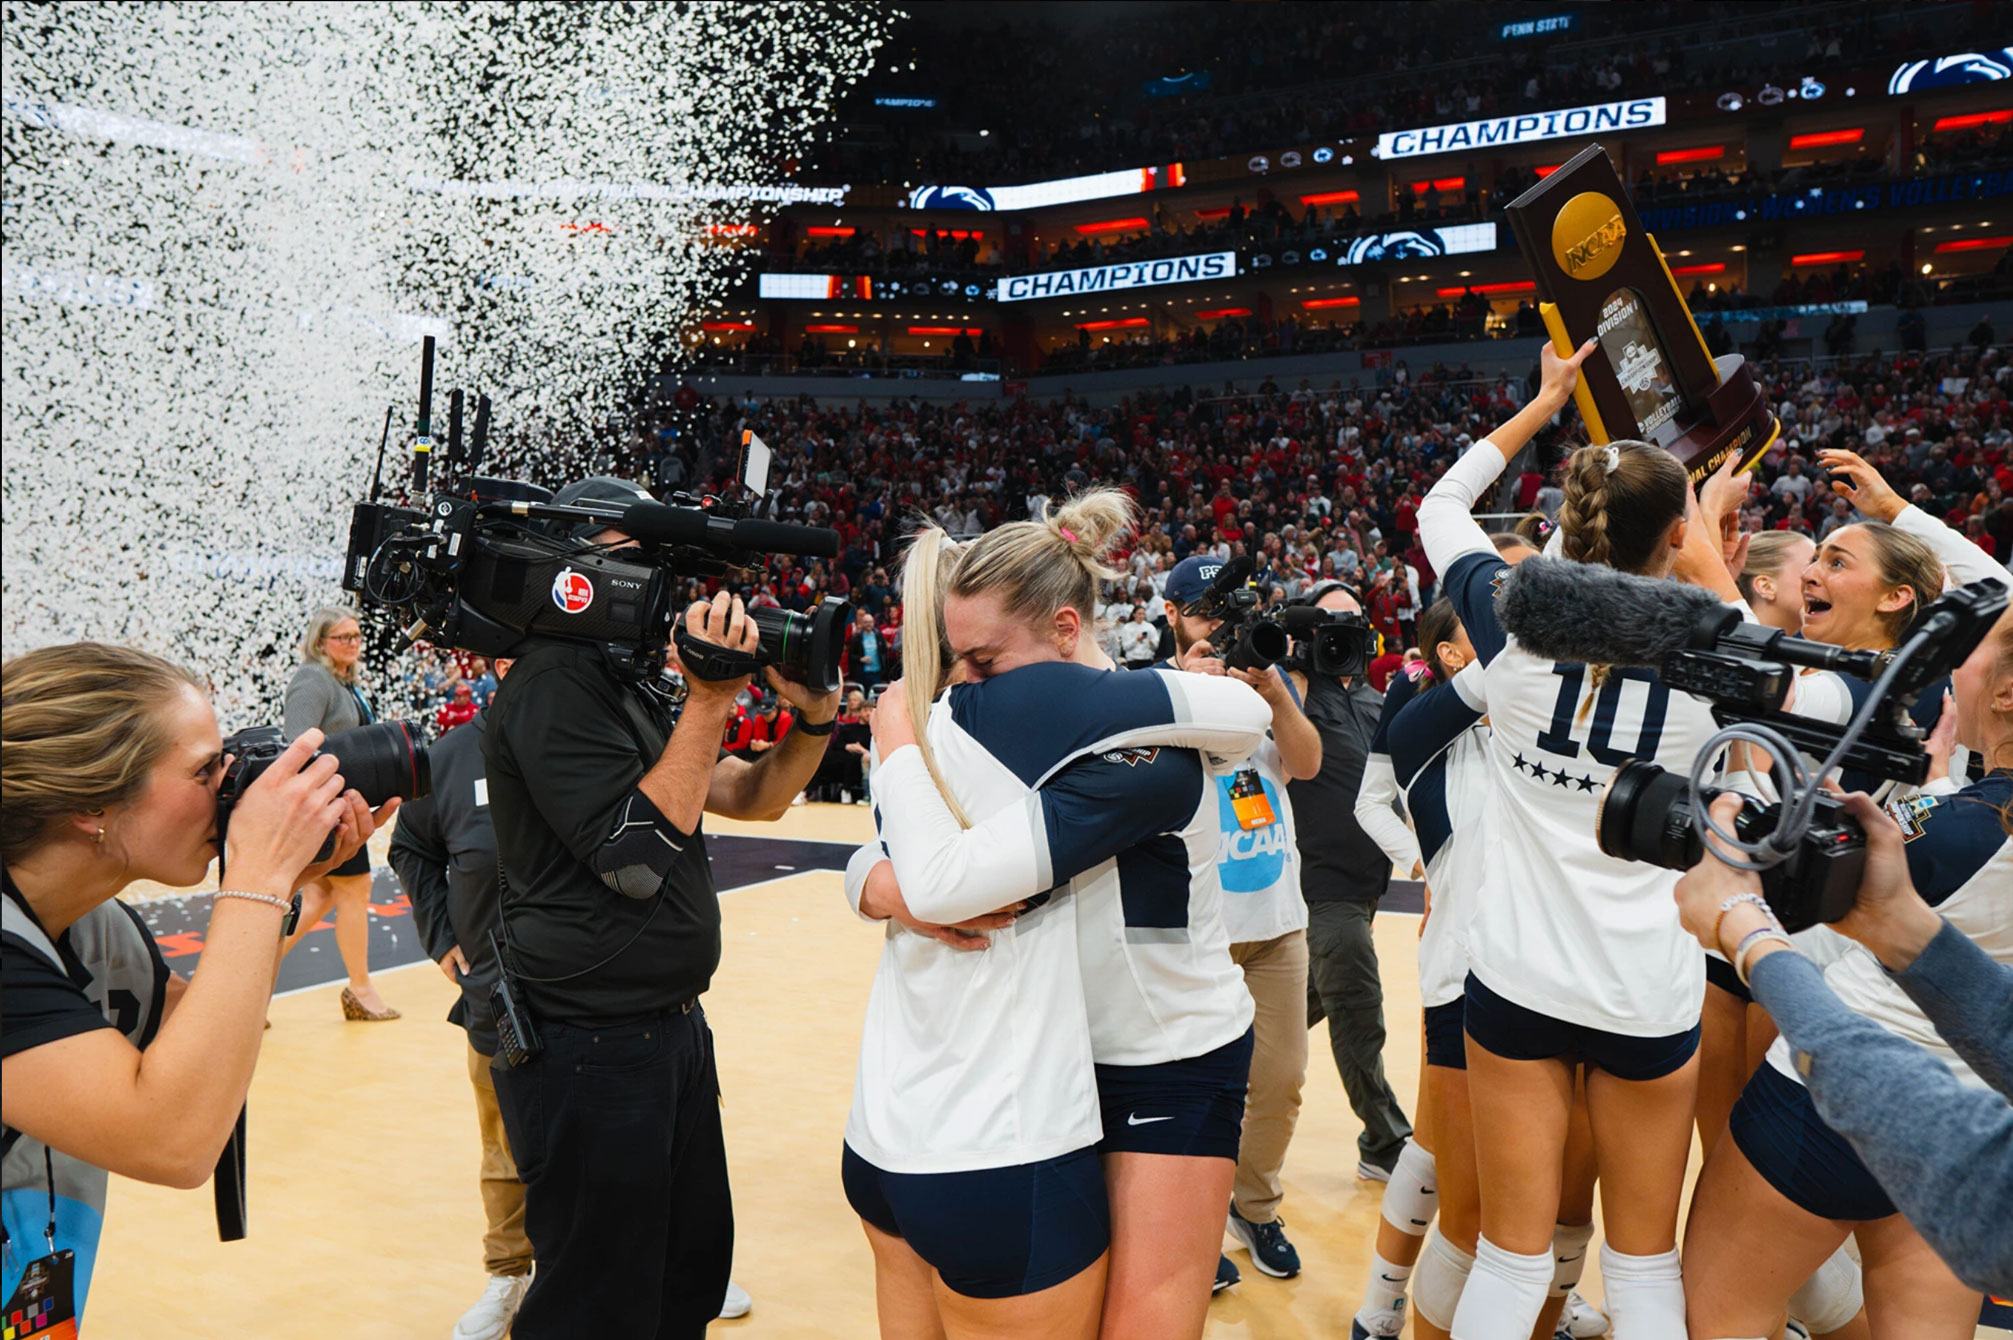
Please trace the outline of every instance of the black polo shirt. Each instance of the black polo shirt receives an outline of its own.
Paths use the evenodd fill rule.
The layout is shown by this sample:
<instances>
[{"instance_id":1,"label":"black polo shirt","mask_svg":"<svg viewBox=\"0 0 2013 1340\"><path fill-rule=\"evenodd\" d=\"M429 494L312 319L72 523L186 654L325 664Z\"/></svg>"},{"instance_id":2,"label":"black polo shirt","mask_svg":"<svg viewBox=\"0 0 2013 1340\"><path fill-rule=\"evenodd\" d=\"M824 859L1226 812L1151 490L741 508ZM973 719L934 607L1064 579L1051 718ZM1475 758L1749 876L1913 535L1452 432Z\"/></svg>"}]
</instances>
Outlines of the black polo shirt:
<instances>
[{"instance_id":1,"label":"black polo shirt","mask_svg":"<svg viewBox=\"0 0 2013 1340\"><path fill-rule=\"evenodd\" d=\"M1354 808L1384 700L1363 676L1346 685L1330 677L1310 676L1303 709L1320 734L1323 750L1322 767L1315 777L1290 781L1288 791L1297 823L1297 845L1302 858L1302 892L1307 901L1377 902L1389 888L1391 860L1355 819Z\"/></svg>"},{"instance_id":2,"label":"black polo shirt","mask_svg":"<svg viewBox=\"0 0 2013 1340\"><path fill-rule=\"evenodd\" d=\"M707 990L721 953L720 912L702 833L682 837L676 862L655 896L634 899L610 887L588 862L616 829L635 786L662 753L673 728L673 712L660 698L618 677L597 648L545 644L520 656L493 699L483 740L490 807L505 883L502 905L525 1000L536 1017L584 1026L615 1022L682 1004Z\"/></svg>"}]
</instances>

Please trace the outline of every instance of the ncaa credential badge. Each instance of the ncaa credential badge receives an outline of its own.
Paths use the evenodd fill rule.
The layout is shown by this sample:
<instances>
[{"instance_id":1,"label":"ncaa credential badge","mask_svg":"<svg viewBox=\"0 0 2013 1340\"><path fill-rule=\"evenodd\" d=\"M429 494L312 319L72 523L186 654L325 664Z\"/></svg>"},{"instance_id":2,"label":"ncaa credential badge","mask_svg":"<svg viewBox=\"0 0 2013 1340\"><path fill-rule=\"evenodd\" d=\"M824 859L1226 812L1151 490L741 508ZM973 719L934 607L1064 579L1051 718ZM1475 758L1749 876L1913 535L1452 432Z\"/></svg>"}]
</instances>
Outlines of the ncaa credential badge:
<instances>
[{"instance_id":1,"label":"ncaa credential badge","mask_svg":"<svg viewBox=\"0 0 2013 1340\"><path fill-rule=\"evenodd\" d=\"M1890 802L1885 808L1901 829L1904 843L1911 842L1923 834L1926 816L1939 803L1936 797L1919 794Z\"/></svg>"},{"instance_id":2,"label":"ncaa credential badge","mask_svg":"<svg viewBox=\"0 0 2013 1340\"><path fill-rule=\"evenodd\" d=\"M552 601L562 612L572 615L586 611L592 603L594 596L594 588L587 576L567 566L555 576L551 590Z\"/></svg>"}]
</instances>

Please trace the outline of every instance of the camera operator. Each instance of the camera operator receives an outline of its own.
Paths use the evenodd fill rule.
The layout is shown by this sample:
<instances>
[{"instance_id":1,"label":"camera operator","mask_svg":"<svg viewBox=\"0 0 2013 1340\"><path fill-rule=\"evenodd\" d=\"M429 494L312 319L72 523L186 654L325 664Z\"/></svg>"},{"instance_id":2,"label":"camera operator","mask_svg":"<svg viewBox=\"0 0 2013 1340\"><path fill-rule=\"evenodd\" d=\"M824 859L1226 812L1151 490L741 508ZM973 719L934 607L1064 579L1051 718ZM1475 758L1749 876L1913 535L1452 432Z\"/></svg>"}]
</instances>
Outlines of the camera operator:
<instances>
[{"instance_id":1,"label":"camera operator","mask_svg":"<svg viewBox=\"0 0 2013 1340\"><path fill-rule=\"evenodd\" d=\"M2013 1199L2013 1035L2005 1023L2013 1001L2013 970L1930 906L1915 887L1901 828L1861 793L1845 802L1867 833L1868 861L1854 908L1833 927L1875 957L1887 980L1907 994L1939 1036L1993 1091L1982 1091L1960 1081L1941 1057L1856 1011L1829 989L1823 970L1796 951L1759 898L1759 880L1708 853L1675 887L1682 920L1704 945L1727 954L1782 1031L1817 1110L1831 1129L1843 1135L1904 1216L1957 1276L1975 1290L2013 1289L2013 1236L2005 1232L2004 1209ZM1714 804L1716 820L1729 827L1740 801L1727 795ZM1702 1277L1687 1290L1717 1292L1717 1281Z\"/></svg>"},{"instance_id":2,"label":"camera operator","mask_svg":"<svg viewBox=\"0 0 2013 1340\"><path fill-rule=\"evenodd\" d=\"M193 674L148 653L90 642L29 652L0 666L0 857L4 857L4 936L0 941L0 1011L0 1121L4 1121L4 1268L0 1298L11 1298L32 1271L52 1325L82 1313L95 1264L109 1172L157 1184L193 1189L207 1180L239 1119L260 1047L285 929L299 910L294 891L355 855L396 800L373 816L327 755L309 762L323 737L313 728L298 736L237 799L227 831L227 889L216 894L199 966L188 982L170 973L140 916L116 897L134 881L195 886L219 853L217 795L227 764L213 711ZM332 859L310 864L334 828Z\"/></svg>"},{"instance_id":3,"label":"camera operator","mask_svg":"<svg viewBox=\"0 0 2013 1340\"><path fill-rule=\"evenodd\" d=\"M1910 1335L1969 1335L1980 1300L1970 1281L2008 1283L2003 1148L1963 1159L1978 1125L1946 1143L1925 1139L1924 1120L1948 1120L1954 1088L2002 1087L2008 1071L2002 986L1996 1055L1981 1054L1968 1032L1942 1026L1951 1002L1927 1003L1923 994L1945 989L1900 969L1923 944L1898 938L1892 913L1913 905L1915 893L1872 895L1907 885L1952 928L2002 964L2013 963L2013 841L2005 827L2013 802L2013 614L2004 614L1952 674L1958 738L1989 770L1951 795L1907 797L1890 807L1906 835L1861 796L1850 805L1868 840L1866 872L1854 910L1831 928L1862 943L1824 965L1823 985L1871 1027L1921 1047L1944 1071L1893 1082L1860 1069L1888 1050L1826 1046L1828 1024L1801 1033L1806 1002L1782 963L1769 970L1788 979L1780 1010L1757 974L1743 977L1783 1034L1745 1088L1701 1173L1686 1229L1686 1309L1697 1334L1747 1336L1778 1322L1788 1293L1852 1233L1862 1254L1867 1313ZM1708 859L1686 876L1678 897L1686 927L1742 972L1765 960L1781 932L1759 895L1755 877ZM1735 798L1723 796L1714 808L1723 828ZM1919 913L1900 926L1928 926Z\"/></svg>"},{"instance_id":4,"label":"camera operator","mask_svg":"<svg viewBox=\"0 0 2013 1340\"><path fill-rule=\"evenodd\" d=\"M703 810L743 820L779 818L813 775L836 719L837 694L817 695L769 670L769 683L798 713L795 727L755 761L719 757L722 736L747 675L709 681L685 667L689 693L677 720L662 697L618 673L600 648L534 641L520 656L491 706L483 746L502 869L507 981L543 1047L517 1066L494 1071L500 1110L526 1191L526 1226L538 1267L512 1330L519 1340L579 1336L700 1336L721 1310L732 1256L733 1226L712 1038L698 1001L720 959L720 915L700 822ZM685 631L702 643L753 658L759 633L740 600L725 593L687 609ZM622 540L620 532L602 531L594 541Z\"/></svg>"},{"instance_id":5,"label":"camera operator","mask_svg":"<svg viewBox=\"0 0 2013 1340\"><path fill-rule=\"evenodd\" d=\"M1281 1279L1299 1274L1300 1260L1278 1217L1284 1157L1297 1122L1307 1064L1308 911L1300 890L1300 864L1288 784L1316 777L1322 766L1322 738L1300 707L1298 690L1277 666L1258 671L1226 669L1208 643L1223 621L1183 614L1183 607L1201 596L1222 568L1218 559L1197 555L1177 564L1167 581L1165 611L1179 648L1173 668L1235 677L1258 691L1272 711L1270 736L1248 760L1262 785L1267 821L1248 831L1233 819L1232 775L1215 777L1227 841L1219 865L1231 954L1254 1001L1254 1046L1229 1222L1261 1272ZM1236 1280L1235 1266L1226 1259L1219 1266L1219 1285ZM1145 627L1143 606L1133 616Z\"/></svg>"},{"instance_id":6,"label":"camera operator","mask_svg":"<svg viewBox=\"0 0 2013 1340\"><path fill-rule=\"evenodd\" d=\"M1387 1182L1412 1129L1385 1075L1382 1057L1386 1036L1372 920L1390 881L1391 861L1355 818L1355 806L1382 706L1382 695L1363 677L1304 676L1296 671L1291 678L1301 691L1304 712L1318 730L1323 750L1317 775L1290 783L1289 797L1296 813L1323 816L1323 821L1300 831L1301 881L1309 912L1307 935L1310 960L1307 1026L1327 1020L1332 1053L1353 1110L1360 1121L1358 1176ZM1340 582L1326 582L1308 592L1316 609L1361 614L1358 597Z\"/></svg>"}]
</instances>

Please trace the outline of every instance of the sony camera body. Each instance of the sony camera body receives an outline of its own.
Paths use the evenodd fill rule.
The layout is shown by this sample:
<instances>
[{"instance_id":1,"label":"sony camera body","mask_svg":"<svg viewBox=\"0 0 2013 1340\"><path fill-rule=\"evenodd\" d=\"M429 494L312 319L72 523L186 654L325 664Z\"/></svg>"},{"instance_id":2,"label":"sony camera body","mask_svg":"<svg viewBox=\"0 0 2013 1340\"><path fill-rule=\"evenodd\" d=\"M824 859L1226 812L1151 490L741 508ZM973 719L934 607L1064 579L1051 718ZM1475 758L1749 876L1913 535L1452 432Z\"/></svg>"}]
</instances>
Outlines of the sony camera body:
<instances>
[{"instance_id":1,"label":"sony camera body","mask_svg":"<svg viewBox=\"0 0 2013 1340\"><path fill-rule=\"evenodd\" d=\"M835 530L756 519L747 504L680 494L674 504L585 502L563 505L536 484L478 476L488 428L489 399L479 396L472 439L465 451L461 431L462 391L453 391L443 466L433 480L430 422L433 341L423 345L418 427L413 442L412 507L380 502L383 442L370 499L354 507L342 585L366 604L395 612L408 635L490 657L511 656L542 640L599 645L618 668L647 683L661 676L675 640L685 652L679 595L686 577L727 577L779 553L836 559L840 548ZM760 648L751 661L695 641L684 658L688 672L721 679L768 664L823 693L837 689L851 611L845 601L828 599L808 615L771 607L748 611L760 631ZM766 491L770 452L752 432L744 432L741 477L745 498L760 499ZM608 531L621 533L609 544L593 538Z\"/></svg>"},{"instance_id":2,"label":"sony camera body","mask_svg":"<svg viewBox=\"0 0 2013 1340\"><path fill-rule=\"evenodd\" d=\"M1359 677L1366 674L1377 649L1378 636L1361 613L1325 610L1312 606L1295 606L1282 612L1281 620L1293 640L1291 652L1282 665L1311 677Z\"/></svg>"},{"instance_id":3,"label":"sony camera body","mask_svg":"<svg viewBox=\"0 0 2013 1340\"><path fill-rule=\"evenodd\" d=\"M1925 609L1903 644L1887 651L1858 651L1807 642L1779 630L1740 621L1737 611L1718 606L1702 617L1688 646L1669 653L1660 671L1664 684L1710 699L1719 724L1765 727L1807 755L1822 759L1839 752L1839 767L1917 786L1927 778L1926 730L1912 718L1909 708L1967 658L2007 607L2007 593L1997 582L1978 582L1950 591ZM1783 834L1781 818L1795 796L1769 806L1746 796L1734 832L1745 842L1767 841L1776 861L1761 871L1764 895L1785 927L1795 930L1844 917L1855 901L1866 858L1865 834L1831 795L1812 796L1809 821L1795 833ZM1703 816L1694 812L1689 778L1634 760L1620 767L1603 794L1597 820L1597 839L1604 853L1686 871L1702 857ZM1782 710L1798 667L1828 669L1872 682L1880 692L1864 722L1844 724L1805 717ZM1708 806L1721 789L1700 786L1701 801Z\"/></svg>"}]
</instances>

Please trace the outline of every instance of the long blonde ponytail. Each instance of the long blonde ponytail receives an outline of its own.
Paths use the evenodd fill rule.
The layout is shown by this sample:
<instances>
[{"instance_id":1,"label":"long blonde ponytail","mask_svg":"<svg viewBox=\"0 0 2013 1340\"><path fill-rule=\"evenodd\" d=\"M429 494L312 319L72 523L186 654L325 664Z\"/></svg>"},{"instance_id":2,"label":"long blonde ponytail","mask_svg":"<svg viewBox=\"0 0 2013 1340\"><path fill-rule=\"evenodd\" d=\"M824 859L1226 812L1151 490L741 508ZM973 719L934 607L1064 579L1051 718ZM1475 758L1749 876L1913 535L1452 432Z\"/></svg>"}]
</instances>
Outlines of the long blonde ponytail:
<instances>
[{"instance_id":1,"label":"long blonde ponytail","mask_svg":"<svg viewBox=\"0 0 2013 1340\"><path fill-rule=\"evenodd\" d=\"M930 524L917 531L906 552L902 584L902 602L906 628L901 655L903 692L908 716L918 749L932 778L961 828L973 826L939 771L928 735L929 712L947 677L953 661L944 624L943 599L962 556L961 547L941 528Z\"/></svg>"}]
</instances>

